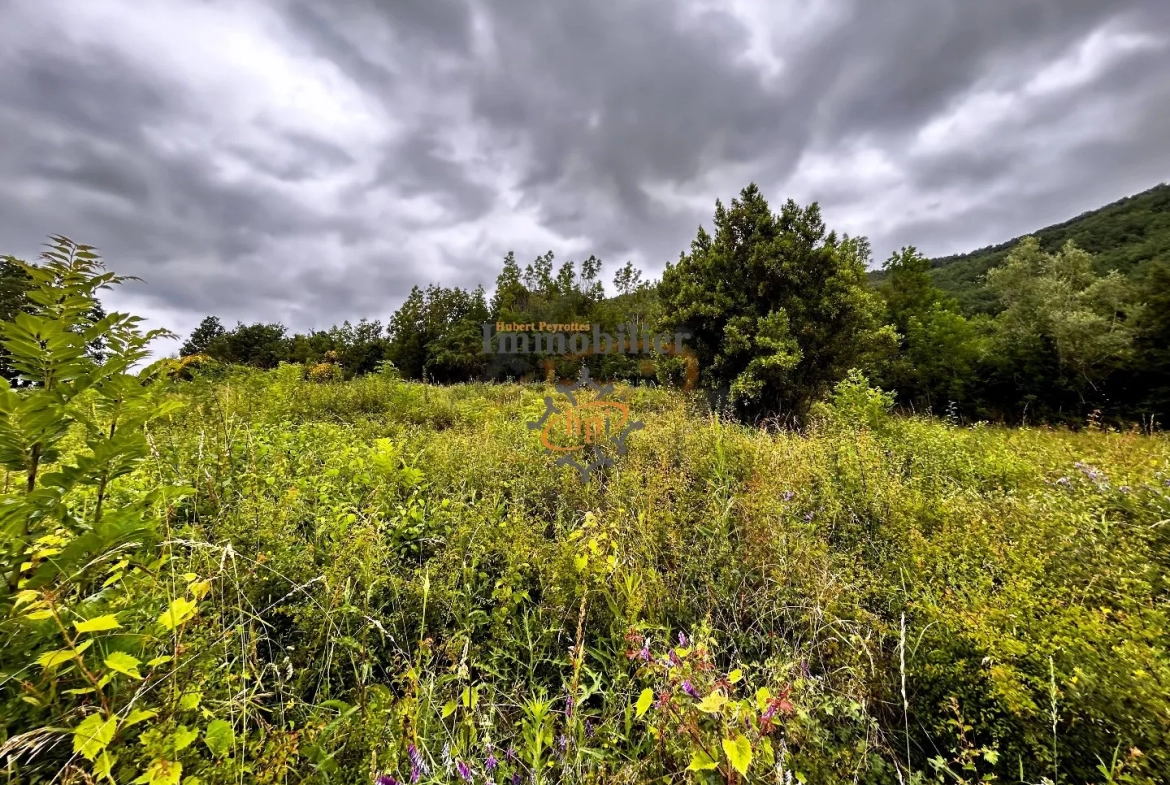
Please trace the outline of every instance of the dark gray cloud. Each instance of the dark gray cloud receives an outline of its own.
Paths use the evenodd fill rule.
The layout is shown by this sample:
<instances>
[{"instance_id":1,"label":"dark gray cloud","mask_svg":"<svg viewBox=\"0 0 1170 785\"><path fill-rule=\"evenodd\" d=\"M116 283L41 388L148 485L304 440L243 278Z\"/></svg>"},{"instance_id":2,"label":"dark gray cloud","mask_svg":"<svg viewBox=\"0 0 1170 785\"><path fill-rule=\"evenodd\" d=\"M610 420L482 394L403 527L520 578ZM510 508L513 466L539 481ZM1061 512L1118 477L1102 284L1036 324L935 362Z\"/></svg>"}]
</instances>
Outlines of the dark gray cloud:
<instances>
[{"instance_id":1,"label":"dark gray cloud","mask_svg":"<svg viewBox=\"0 0 1170 785\"><path fill-rule=\"evenodd\" d=\"M1170 5L1158 0L991 0L972 2L925 0L760 0L584 3L567 0L335 0L209 0L180 4L156 0L14 0L0 7L0 250L31 257L47 233L64 233L100 247L116 271L142 276L149 284L116 294L114 303L184 332L210 312L228 321L279 320L298 330L365 316L386 319L414 284L490 285L506 250L526 259L551 248L563 259L599 254L612 270L631 258L653 275L688 246L699 223L709 223L716 197L727 200L753 179L774 202L820 200L829 226L871 238L878 258L904 243L943 255L1006 239L1170 179L1170 88L1160 76L1170 70Z\"/></svg>"}]
</instances>

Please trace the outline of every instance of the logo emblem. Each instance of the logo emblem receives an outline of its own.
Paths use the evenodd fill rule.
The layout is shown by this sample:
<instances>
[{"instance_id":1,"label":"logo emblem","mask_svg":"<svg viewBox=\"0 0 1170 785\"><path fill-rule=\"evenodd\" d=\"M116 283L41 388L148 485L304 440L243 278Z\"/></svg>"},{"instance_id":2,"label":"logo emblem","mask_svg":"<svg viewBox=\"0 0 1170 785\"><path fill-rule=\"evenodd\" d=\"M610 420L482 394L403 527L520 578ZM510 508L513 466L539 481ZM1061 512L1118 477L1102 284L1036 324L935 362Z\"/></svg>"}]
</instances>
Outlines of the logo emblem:
<instances>
[{"instance_id":1,"label":"logo emblem","mask_svg":"<svg viewBox=\"0 0 1170 785\"><path fill-rule=\"evenodd\" d=\"M628 404L607 398L614 390L613 383L599 385L590 378L588 368L583 365L578 380L570 385L556 385L556 390L567 398L567 404L558 407L552 396L545 396L545 411L539 420L527 422L528 430L539 430L542 445L549 451L559 455L556 461L557 466L574 466L583 482L587 482L594 469L615 464L613 458L605 452L607 447L619 455L626 455L626 439L630 433L644 427L641 421L631 422ZM592 400L584 400L584 390L591 390L596 393Z\"/></svg>"}]
</instances>

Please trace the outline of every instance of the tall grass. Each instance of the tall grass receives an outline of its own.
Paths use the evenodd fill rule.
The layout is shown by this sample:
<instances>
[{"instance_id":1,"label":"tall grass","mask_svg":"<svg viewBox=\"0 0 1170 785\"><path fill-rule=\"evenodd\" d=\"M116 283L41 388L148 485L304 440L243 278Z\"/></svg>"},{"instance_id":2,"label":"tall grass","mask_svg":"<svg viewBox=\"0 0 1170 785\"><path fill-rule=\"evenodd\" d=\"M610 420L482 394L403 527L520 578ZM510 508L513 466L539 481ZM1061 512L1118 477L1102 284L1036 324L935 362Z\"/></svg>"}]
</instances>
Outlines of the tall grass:
<instances>
[{"instance_id":1,"label":"tall grass","mask_svg":"<svg viewBox=\"0 0 1170 785\"><path fill-rule=\"evenodd\" d=\"M1170 656L1166 574L1170 556L1170 440L1160 434L954 426L934 419L889 417L881 399L853 380L806 433L737 425L678 393L644 388L619 390L646 428L629 438L630 453L585 484L545 453L525 422L539 418L552 387L511 385L426 386L374 375L345 383L312 383L287 366L277 371L184 383L169 394L185 407L148 427L151 459L113 488L120 499L174 484L195 491L169 509L157 582L181 588L187 574L211 583L181 641L187 656L156 686L177 696L143 731L222 719L232 728L230 749L202 741L168 753L201 782L358 783L389 776L400 781L591 782L707 781L782 782L1162 782L1170 778ZM71 758L68 748L11 744L35 719L3 722L11 781L49 782ZM118 738L122 783L141 771L141 739L132 732ZM9 680L0 706L19 700L18 682ZM715 693L719 710L698 708Z\"/></svg>"}]
</instances>

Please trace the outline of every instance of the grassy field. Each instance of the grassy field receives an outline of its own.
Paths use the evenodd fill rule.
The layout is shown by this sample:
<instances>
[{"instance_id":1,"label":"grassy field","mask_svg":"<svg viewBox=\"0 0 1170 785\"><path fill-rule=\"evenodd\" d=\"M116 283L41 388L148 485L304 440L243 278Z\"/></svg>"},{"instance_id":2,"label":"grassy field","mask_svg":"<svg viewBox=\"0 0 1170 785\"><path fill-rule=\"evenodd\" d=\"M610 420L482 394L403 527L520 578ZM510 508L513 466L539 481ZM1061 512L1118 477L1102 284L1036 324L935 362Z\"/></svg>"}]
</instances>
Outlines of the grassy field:
<instances>
[{"instance_id":1,"label":"grassy field","mask_svg":"<svg viewBox=\"0 0 1170 785\"><path fill-rule=\"evenodd\" d=\"M140 642L122 691L116 735L104 742L114 781L206 783L535 782L1163 782L1170 778L1170 657L1166 575L1170 559L1170 439L1160 434L954 426L938 420L891 418L876 392L845 384L808 433L770 432L727 423L676 393L643 388L619 390L645 428L630 437L630 453L587 483L554 462L525 422L539 418L552 387L510 385L433 387L373 375L346 383L309 383L295 365L277 371L182 383L164 395L183 407L148 426L150 457L110 491L110 505L174 484L190 492L166 506L154 556L104 559L99 570L115 574L89 602L118 611L123 627L159 616L171 634ZM49 701L16 700L17 684L29 695L87 688L84 675L32 670L6 681L4 735L8 782L43 781L72 759L77 783L91 766L53 736ZM135 724L123 720L148 703L157 714ZM98 642L111 669L108 652L119 647L116 631Z\"/></svg>"}]
</instances>

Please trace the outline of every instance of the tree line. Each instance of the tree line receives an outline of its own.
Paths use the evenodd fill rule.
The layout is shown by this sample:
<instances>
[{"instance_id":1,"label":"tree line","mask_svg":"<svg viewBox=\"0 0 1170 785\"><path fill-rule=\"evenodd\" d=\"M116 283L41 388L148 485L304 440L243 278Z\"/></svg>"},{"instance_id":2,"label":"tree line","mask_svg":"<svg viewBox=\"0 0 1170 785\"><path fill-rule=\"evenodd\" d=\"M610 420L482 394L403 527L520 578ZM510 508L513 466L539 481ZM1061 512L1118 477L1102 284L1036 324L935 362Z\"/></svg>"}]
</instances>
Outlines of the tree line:
<instances>
[{"instance_id":1,"label":"tree line","mask_svg":"<svg viewBox=\"0 0 1170 785\"><path fill-rule=\"evenodd\" d=\"M701 226L689 248L653 282L628 261L612 275L613 294L606 294L599 258L558 262L551 251L523 266L508 252L489 298L484 287L415 286L387 324L366 320L305 333L291 333L280 323L239 324L229 329L208 315L183 344L179 355L263 369L291 362L326 371L321 378L347 378L391 368L406 378L444 384L480 380L538 380L574 377L584 361L594 378L682 386L697 383L711 399L751 420L773 415L797 421L852 369L860 369L871 382L894 392L902 409L968 419L1074 422L1095 416L1133 421L1170 416L1170 259L1154 258L1140 279L1098 269L1092 256L1071 241L1047 251L1035 237L1023 238L980 278L979 308L970 308L936 285L929 260L911 246L891 254L877 276L867 276L872 254L867 240L828 230L816 203L803 208L790 199L776 213L753 183L727 206L717 200L711 232ZM688 356L614 353L587 356L484 353L484 323L591 323L608 332L687 333ZM6 319L23 309L26 284L17 268L6 263L0 271L0 306ZM17 377L0 356L0 374Z\"/></svg>"},{"instance_id":2,"label":"tree line","mask_svg":"<svg viewBox=\"0 0 1170 785\"><path fill-rule=\"evenodd\" d=\"M978 282L995 306L966 309L931 278L931 261L911 246L890 254L876 286L866 278L872 252L866 238L840 235L826 227L817 204L801 207L790 199L775 213L754 183L727 206L717 200L712 231L700 227L690 247L653 282L630 262L614 273L612 297L605 294L599 258L559 262L550 251L522 268L512 253L506 255L490 299L483 288L415 287L387 325L367 321L291 336L278 324L238 325L229 331L209 316L182 348L182 355L201 353L222 361L268 368L285 361L312 364L332 359L345 377L370 372L389 361L404 377L446 383L475 380L566 378L575 375L583 357L484 354L483 323L589 322L610 332L630 326L656 333L687 331L702 390L748 418L776 415L798 419L853 367L896 396L903 409L969 419L1017 421L1081 421L1091 416L1136 420L1170 415L1170 259L1155 259L1139 282L1116 271L1099 273L1092 256L1072 242L1047 252L1035 237L1024 237ZM594 378L684 385L687 357L610 354L584 357Z\"/></svg>"}]
</instances>

